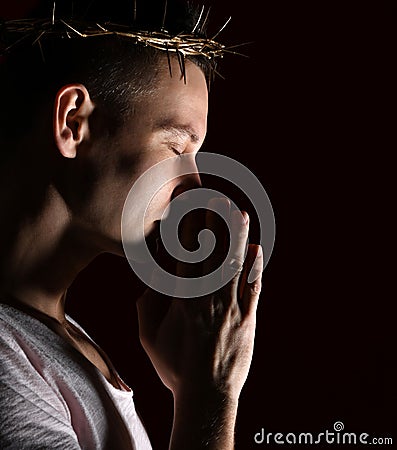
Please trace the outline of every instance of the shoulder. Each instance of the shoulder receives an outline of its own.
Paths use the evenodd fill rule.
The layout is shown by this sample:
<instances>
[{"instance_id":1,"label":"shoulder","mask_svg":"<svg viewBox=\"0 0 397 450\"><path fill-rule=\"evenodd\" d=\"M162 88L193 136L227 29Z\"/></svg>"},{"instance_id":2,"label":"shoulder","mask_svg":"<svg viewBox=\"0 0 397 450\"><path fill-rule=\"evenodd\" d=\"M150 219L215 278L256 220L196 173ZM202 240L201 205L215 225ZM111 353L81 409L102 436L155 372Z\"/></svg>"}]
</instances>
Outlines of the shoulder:
<instances>
[{"instance_id":1,"label":"shoulder","mask_svg":"<svg viewBox=\"0 0 397 450\"><path fill-rule=\"evenodd\" d=\"M63 432L70 434L69 438L73 438L73 434L70 430L70 415L58 392L51 385L46 378L46 367L42 363L42 353L35 348L34 340L30 341L29 336L33 331L24 320L23 313L19 314L6 305L0 305L0 448L13 448L17 439L31 436L42 429L44 443L47 439L46 434L49 429L59 429L61 436ZM6 441L11 435L15 443ZM61 448L56 445L50 448ZM31 434L27 431L31 428Z\"/></svg>"}]
</instances>

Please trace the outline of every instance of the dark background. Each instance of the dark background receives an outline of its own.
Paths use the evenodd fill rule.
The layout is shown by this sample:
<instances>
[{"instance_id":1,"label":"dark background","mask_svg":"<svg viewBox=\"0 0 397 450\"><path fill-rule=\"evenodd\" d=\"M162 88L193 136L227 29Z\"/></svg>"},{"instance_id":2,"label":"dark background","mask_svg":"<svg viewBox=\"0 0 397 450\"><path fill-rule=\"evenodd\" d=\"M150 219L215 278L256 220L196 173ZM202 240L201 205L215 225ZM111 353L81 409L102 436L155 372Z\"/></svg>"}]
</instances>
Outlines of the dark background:
<instances>
[{"instance_id":1,"label":"dark background","mask_svg":"<svg viewBox=\"0 0 397 450\"><path fill-rule=\"evenodd\" d=\"M277 231L274 252L266 269L259 308L255 352L250 375L242 393L237 426L237 450L258 448L253 439L263 426L267 432L319 432L332 429L334 421L343 421L347 432L366 433L376 437L391 436L396 428L396 369L392 281L395 277L390 235L386 233L396 205L391 190L395 177L392 162L393 145L386 135L395 127L392 119L395 108L395 77L392 83L396 11L391 2L310 2L258 1L230 2L212 1L212 26L221 25L232 15L232 21L221 35L230 44L254 41L241 49L249 58L231 56L224 59L221 70L226 80L217 79L211 90L208 136L202 150L228 155L244 164L255 173L267 191L275 212ZM106 255L100 257L80 275L69 291L68 312L79 321L110 356L123 379L134 389L137 408L141 414L155 449L166 449L172 424L172 397L160 382L138 342L135 300L143 289L126 262L120 258Z\"/></svg>"}]
</instances>

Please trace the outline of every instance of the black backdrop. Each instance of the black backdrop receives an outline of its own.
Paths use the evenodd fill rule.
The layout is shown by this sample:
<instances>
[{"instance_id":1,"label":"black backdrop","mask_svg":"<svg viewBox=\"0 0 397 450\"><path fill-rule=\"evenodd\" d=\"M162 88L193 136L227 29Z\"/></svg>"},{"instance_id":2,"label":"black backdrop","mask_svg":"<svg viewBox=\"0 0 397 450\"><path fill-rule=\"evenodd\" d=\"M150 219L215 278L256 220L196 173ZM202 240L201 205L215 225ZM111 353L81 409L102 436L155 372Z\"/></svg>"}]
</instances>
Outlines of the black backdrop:
<instances>
[{"instance_id":1,"label":"black backdrop","mask_svg":"<svg viewBox=\"0 0 397 450\"><path fill-rule=\"evenodd\" d=\"M389 115L393 106L390 78L394 53L390 53L395 10L390 2L299 2L261 1L230 2L217 0L213 2L212 22L221 24L231 15L232 19L222 36L229 43L254 42L242 49L249 59L236 56L225 58L221 71L226 80L217 79L211 90L208 134L203 150L225 154L245 164L260 179L272 202L276 218L277 236L273 255L264 273L264 286L259 307L255 353L250 374L242 394L237 425L237 449L246 450L261 447L254 443L254 435L263 427L268 432L319 432L332 429L334 421L342 421L347 432L365 432L373 436L391 436L394 430L396 405L394 329L389 282L393 276L390 244L386 231L393 203L390 194L392 188L391 143L384 138L392 123ZM124 380L134 389L136 405L147 428L155 449L166 449L172 422L172 396L161 384L138 342L135 300L143 289L126 262L120 258L104 254L83 271L69 290L68 312L79 321L110 356Z\"/></svg>"}]
</instances>

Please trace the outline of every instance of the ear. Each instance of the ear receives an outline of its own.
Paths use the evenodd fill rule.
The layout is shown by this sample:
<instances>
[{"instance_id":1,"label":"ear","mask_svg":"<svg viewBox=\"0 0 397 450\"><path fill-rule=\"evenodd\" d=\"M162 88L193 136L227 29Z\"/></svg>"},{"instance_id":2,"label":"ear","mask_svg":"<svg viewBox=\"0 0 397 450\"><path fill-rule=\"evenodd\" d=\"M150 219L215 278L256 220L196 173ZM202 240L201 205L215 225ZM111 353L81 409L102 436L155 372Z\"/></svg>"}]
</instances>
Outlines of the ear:
<instances>
[{"instance_id":1,"label":"ear","mask_svg":"<svg viewBox=\"0 0 397 450\"><path fill-rule=\"evenodd\" d=\"M54 138L57 148L64 157L69 158L75 158L77 153L78 147L83 141L89 139L89 118L94 109L94 105L91 100L87 89L82 84L72 84L62 87L57 93L54 106L53 123Z\"/></svg>"}]
</instances>

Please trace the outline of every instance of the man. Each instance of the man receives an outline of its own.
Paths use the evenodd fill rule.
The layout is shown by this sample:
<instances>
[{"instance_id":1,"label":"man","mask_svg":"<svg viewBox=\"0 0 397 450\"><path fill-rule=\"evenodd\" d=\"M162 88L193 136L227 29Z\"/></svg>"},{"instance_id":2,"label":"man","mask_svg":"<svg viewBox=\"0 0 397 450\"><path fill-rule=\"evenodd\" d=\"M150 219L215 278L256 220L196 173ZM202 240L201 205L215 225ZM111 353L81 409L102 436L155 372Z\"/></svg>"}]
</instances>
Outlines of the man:
<instances>
[{"instance_id":1,"label":"man","mask_svg":"<svg viewBox=\"0 0 397 450\"><path fill-rule=\"evenodd\" d=\"M123 256L120 223L125 200L135 181L153 165L180 154L196 155L207 133L208 84L213 68L200 54L189 57L113 36L61 39L57 31L40 40L39 35L32 45L10 51L2 65L2 85L8 88L3 94L0 181L1 226L0 247L0 448L5 449L140 449L150 448L150 442L135 410L130 389L120 378L107 356L65 312L66 291L78 273L100 253L109 252ZM235 215L233 232L238 238L233 261L240 262L241 268L227 285L206 297L190 300L174 298L165 305L162 295L149 290L138 300L140 339L158 374L174 396L174 419L170 449L231 449L239 396L250 366L254 341L256 306L261 286L261 277L248 284L246 275L253 266L259 274L263 266L260 246L250 245L243 265L248 234L248 214ZM145 229L147 236L152 233L166 205L184 191L200 186L200 177L196 172L174 179L162 187L148 210ZM164 25L173 36L200 23L200 16L169 5ZM205 225L220 233L214 214L206 213ZM182 231L184 242L191 240L192 220L187 220ZM213 199L218 208L229 208L222 199ZM184 268L178 267L175 274L185 276ZM205 267L215 267L218 256Z\"/></svg>"}]
</instances>

